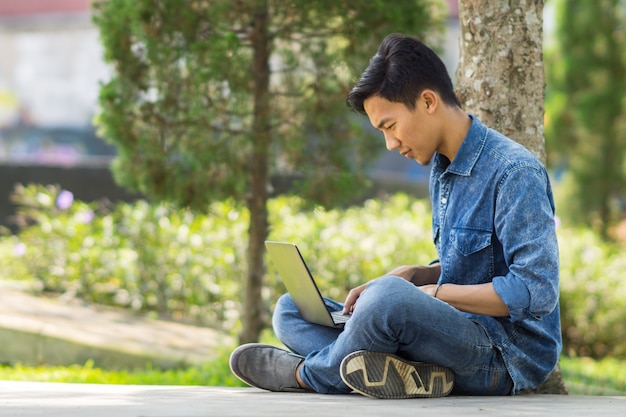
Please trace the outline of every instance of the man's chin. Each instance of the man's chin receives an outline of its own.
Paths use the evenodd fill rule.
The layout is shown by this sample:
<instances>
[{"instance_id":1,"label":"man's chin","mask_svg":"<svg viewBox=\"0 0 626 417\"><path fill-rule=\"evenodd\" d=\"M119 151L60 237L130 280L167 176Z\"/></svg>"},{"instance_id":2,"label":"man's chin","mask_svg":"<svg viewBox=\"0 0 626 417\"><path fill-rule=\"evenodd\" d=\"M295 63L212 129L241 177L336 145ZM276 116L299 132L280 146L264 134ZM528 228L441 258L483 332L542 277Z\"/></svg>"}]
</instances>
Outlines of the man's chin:
<instances>
[{"instance_id":1,"label":"man's chin","mask_svg":"<svg viewBox=\"0 0 626 417\"><path fill-rule=\"evenodd\" d=\"M412 158L414 161L423 166L427 166L428 165L432 162L432 158L425 160L420 159L416 157L417 158Z\"/></svg>"}]
</instances>

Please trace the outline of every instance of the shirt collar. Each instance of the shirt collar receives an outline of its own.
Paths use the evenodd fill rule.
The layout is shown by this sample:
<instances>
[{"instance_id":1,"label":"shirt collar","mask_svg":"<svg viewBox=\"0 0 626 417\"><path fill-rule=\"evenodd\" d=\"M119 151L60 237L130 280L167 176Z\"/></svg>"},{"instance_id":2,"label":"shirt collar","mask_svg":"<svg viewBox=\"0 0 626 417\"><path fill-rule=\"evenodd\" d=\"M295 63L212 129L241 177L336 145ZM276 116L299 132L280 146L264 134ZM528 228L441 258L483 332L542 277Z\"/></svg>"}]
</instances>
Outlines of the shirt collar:
<instances>
[{"instance_id":1,"label":"shirt collar","mask_svg":"<svg viewBox=\"0 0 626 417\"><path fill-rule=\"evenodd\" d=\"M473 115L468 115L472 120L472 124L453 161L446 169L447 172L468 177L481 154L487 138L488 129ZM435 164L440 166L444 165L449 161L442 155L438 153L435 157Z\"/></svg>"}]
</instances>

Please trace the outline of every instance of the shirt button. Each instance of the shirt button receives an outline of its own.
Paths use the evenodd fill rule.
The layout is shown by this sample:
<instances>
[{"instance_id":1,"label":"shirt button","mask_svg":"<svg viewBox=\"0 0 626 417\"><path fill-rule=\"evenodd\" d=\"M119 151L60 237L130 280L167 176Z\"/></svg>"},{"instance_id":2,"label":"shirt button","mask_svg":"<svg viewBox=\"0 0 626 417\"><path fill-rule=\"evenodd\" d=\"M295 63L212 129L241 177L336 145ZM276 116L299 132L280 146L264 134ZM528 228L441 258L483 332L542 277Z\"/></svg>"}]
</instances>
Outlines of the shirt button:
<instances>
[{"instance_id":1,"label":"shirt button","mask_svg":"<svg viewBox=\"0 0 626 417\"><path fill-rule=\"evenodd\" d=\"M446 204L447 203L447 199L448 198L444 197L441 199L441 203L443 204Z\"/></svg>"}]
</instances>

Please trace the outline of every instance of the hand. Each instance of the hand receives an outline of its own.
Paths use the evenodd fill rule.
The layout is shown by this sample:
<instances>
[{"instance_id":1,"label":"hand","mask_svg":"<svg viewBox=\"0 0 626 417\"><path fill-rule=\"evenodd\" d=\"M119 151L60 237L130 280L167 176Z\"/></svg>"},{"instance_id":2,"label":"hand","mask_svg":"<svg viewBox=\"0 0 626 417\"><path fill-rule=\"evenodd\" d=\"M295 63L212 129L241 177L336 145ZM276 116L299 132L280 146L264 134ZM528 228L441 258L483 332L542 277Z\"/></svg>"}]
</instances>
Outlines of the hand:
<instances>
[{"instance_id":1,"label":"hand","mask_svg":"<svg viewBox=\"0 0 626 417\"><path fill-rule=\"evenodd\" d=\"M435 293L437 289L437 284L429 284L420 286L417 287L425 293L433 297L435 297Z\"/></svg>"},{"instance_id":2,"label":"hand","mask_svg":"<svg viewBox=\"0 0 626 417\"><path fill-rule=\"evenodd\" d=\"M344 305L343 314L350 314L354 311L356 304L357 300L366 288L369 283L366 283L361 285L350 290L345 300Z\"/></svg>"},{"instance_id":3,"label":"hand","mask_svg":"<svg viewBox=\"0 0 626 417\"><path fill-rule=\"evenodd\" d=\"M436 284L438 280L441 271L439 263L427 266L418 265L410 266L399 266L385 275L392 275L400 277L412 283L417 286L421 286L431 284Z\"/></svg>"},{"instance_id":4,"label":"hand","mask_svg":"<svg viewBox=\"0 0 626 417\"><path fill-rule=\"evenodd\" d=\"M402 265L404 266L399 266L395 268L386 274L387 275L391 275L400 277L412 283L412 279L415 274L416 274L416 270L417 266L410 266Z\"/></svg>"}]
</instances>

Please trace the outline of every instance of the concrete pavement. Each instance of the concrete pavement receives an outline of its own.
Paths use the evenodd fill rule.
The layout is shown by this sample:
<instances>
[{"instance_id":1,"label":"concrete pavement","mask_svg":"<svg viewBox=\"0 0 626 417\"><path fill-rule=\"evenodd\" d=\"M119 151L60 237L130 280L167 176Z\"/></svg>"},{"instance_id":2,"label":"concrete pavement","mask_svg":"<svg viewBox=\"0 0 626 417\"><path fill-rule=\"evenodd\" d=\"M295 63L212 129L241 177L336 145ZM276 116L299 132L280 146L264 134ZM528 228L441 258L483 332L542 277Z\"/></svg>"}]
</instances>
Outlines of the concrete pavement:
<instances>
[{"instance_id":1,"label":"concrete pavement","mask_svg":"<svg viewBox=\"0 0 626 417\"><path fill-rule=\"evenodd\" d=\"M98 368L112 369L144 367L148 362L162 368L184 365L196 365L204 363L216 355L220 347L235 344L231 337L213 329L139 316L128 310L86 304L70 297L45 297L32 295L17 282L0 281L0 363L10 363L60 365L83 364L88 360L93 360Z\"/></svg>"},{"instance_id":2,"label":"concrete pavement","mask_svg":"<svg viewBox=\"0 0 626 417\"><path fill-rule=\"evenodd\" d=\"M626 417L626 397L604 397L561 395L533 395L509 397L451 397L436 399L398 400L375 400L355 394L336 396L313 394L283 393L272 393L252 388L233 388L186 386L138 386L18 382L0 381L0 417L197 417L298 416L302 417L339 415L345 417L392 416L482 417L495 416L541 416L562 417L581 416Z\"/></svg>"}]
</instances>

